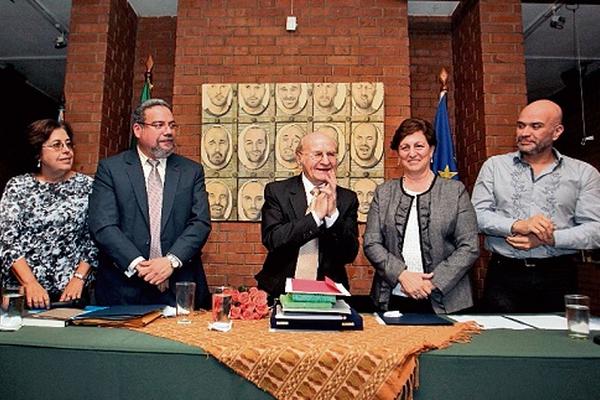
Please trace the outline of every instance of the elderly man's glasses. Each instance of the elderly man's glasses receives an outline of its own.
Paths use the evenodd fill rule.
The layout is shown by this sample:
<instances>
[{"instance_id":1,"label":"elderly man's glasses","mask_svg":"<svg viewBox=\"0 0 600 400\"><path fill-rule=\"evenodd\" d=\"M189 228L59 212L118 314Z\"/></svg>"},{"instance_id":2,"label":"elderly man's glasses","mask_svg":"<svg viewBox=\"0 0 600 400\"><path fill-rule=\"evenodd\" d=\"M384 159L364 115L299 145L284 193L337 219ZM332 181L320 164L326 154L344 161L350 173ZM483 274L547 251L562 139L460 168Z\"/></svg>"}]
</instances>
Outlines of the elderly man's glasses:
<instances>
[{"instance_id":1,"label":"elderly man's glasses","mask_svg":"<svg viewBox=\"0 0 600 400\"><path fill-rule=\"evenodd\" d=\"M154 121L156 122L148 123L141 123L141 125L148 126L150 126L157 130L163 130L168 126L170 130L175 130L179 127L177 123L173 122L167 123L164 121Z\"/></svg>"},{"instance_id":2,"label":"elderly man's glasses","mask_svg":"<svg viewBox=\"0 0 600 400\"><path fill-rule=\"evenodd\" d=\"M49 148L57 152L60 152L64 148L69 151L73 151L75 145L71 142L65 142L57 141L47 145L43 145L42 147Z\"/></svg>"},{"instance_id":3,"label":"elderly man's glasses","mask_svg":"<svg viewBox=\"0 0 600 400\"><path fill-rule=\"evenodd\" d=\"M307 153L303 153L308 155L311 160L316 161L323 160L321 159L326 158L330 160L335 160L337 157L337 152L311 152Z\"/></svg>"}]
</instances>

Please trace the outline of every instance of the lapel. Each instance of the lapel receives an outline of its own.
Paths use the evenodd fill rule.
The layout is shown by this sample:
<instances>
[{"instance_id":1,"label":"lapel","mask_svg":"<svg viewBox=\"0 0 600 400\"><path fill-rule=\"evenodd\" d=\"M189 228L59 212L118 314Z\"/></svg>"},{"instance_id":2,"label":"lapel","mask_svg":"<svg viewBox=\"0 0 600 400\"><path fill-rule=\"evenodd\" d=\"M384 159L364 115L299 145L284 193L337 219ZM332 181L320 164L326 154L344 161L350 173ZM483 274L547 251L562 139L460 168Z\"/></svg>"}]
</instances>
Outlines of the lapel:
<instances>
[{"instance_id":1,"label":"lapel","mask_svg":"<svg viewBox=\"0 0 600 400\"><path fill-rule=\"evenodd\" d=\"M125 154L126 172L129 178L136 199L141 212L149 229L149 214L147 196L145 180L140 160L136 150L131 150Z\"/></svg>"},{"instance_id":2,"label":"lapel","mask_svg":"<svg viewBox=\"0 0 600 400\"><path fill-rule=\"evenodd\" d=\"M306 196L304 188L302 181L301 175L291 178L289 182L288 188L290 195L290 204L296 219L305 216L308 205L306 200Z\"/></svg>"},{"instance_id":3,"label":"lapel","mask_svg":"<svg viewBox=\"0 0 600 400\"><path fill-rule=\"evenodd\" d=\"M173 208L174 200L177 188L179 183L181 172L179 165L175 156L173 155L168 157L167 161L163 194L163 207L161 217L161 232L162 232Z\"/></svg>"}]
</instances>

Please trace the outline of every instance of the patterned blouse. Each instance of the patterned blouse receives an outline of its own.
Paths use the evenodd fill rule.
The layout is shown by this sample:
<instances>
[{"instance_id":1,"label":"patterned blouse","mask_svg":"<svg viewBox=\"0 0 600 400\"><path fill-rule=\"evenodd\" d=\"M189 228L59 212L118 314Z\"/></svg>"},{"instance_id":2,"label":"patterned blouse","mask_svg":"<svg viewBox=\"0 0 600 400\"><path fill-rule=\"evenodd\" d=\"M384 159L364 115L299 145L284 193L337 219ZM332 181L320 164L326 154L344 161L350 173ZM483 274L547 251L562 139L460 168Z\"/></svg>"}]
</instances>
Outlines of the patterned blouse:
<instances>
[{"instance_id":1,"label":"patterned blouse","mask_svg":"<svg viewBox=\"0 0 600 400\"><path fill-rule=\"evenodd\" d=\"M88 196L92 188L93 179L81 173L77 173L66 181L55 183L40 182L33 174L18 175L9 181L0 202L0 269L3 286L18 285L18 281L10 270L14 262L23 256L39 283L50 293L62 293L80 261L84 261L90 264L94 269L97 265L97 250L90 237L87 221L88 203Z\"/></svg>"}]
</instances>

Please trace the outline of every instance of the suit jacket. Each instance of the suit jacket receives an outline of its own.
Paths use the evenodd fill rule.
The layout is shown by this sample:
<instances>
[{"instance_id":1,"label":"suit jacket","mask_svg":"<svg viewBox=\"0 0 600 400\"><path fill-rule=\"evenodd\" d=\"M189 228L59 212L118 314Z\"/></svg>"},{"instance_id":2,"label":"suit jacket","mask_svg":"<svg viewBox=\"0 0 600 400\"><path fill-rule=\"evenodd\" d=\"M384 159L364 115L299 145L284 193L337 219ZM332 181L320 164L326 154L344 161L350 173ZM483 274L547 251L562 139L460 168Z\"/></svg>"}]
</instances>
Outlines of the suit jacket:
<instances>
[{"instance_id":1,"label":"suit jacket","mask_svg":"<svg viewBox=\"0 0 600 400\"><path fill-rule=\"evenodd\" d=\"M436 313L449 313L473 306L471 286L468 272L478 256L478 231L475 213L464 185L458 181L435 178L432 186L415 200L404 192L401 180L397 179L386 182L377 188L369 210L363 244L365 254L375 269L371 295L376 306L383 310L387 309L391 293L398 282L398 277L407 267L402 256L402 250L407 221L412 201L417 201L418 220L424 273L434 272L432 283L437 288L430 297L432 307Z\"/></svg>"},{"instance_id":2,"label":"suit jacket","mask_svg":"<svg viewBox=\"0 0 600 400\"><path fill-rule=\"evenodd\" d=\"M319 258L318 279L322 279L326 276L349 287L345 264L350 263L355 259L358 251L358 235L357 216L358 202L356 194L352 191L338 186L336 194L339 217L330 228L326 228L324 222L319 228L311 214L306 214L307 206L306 196L301 175L282 181L269 183L265 188L265 202L262 209L262 221L261 225L262 241L268 252L263 268L256 276L259 287L275 297L284 292L286 278L294 276L299 249L302 245L315 238L319 238Z\"/></svg>"},{"instance_id":3,"label":"suit jacket","mask_svg":"<svg viewBox=\"0 0 600 400\"><path fill-rule=\"evenodd\" d=\"M129 278L124 274L131 262L139 256L149 259L150 248L150 231L148 202L144 175L139 156L136 150L129 150L99 162L89 204L89 224L92 235L100 250L100 256L96 284L96 299L99 304L149 304L154 303L175 304L175 283L179 281L196 281L196 306L207 305L208 289L200 257L200 251L207 239L211 229L208 203L202 165L177 155L168 156L164 180L163 203L161 222L161 248L164 255L170 253L178 257L183 263L182 267L175 269L169 280L169 289L162 293L153 285L147 283L136 274Z\"/></svg>"}]
</instances>

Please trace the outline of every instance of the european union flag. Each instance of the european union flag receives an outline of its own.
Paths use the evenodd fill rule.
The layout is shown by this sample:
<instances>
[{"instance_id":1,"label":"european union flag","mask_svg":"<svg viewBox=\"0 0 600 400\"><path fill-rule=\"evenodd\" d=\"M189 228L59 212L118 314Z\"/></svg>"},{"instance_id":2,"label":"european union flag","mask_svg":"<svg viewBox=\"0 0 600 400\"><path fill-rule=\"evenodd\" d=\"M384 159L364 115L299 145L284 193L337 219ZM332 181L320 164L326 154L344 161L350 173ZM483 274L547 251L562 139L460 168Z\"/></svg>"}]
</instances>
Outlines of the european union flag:
<instances>
[{"instance_id":1,"label":"european union flag","mask_svg":"<svg viewBox=\"0 0 600 400\"><path fill-rule=\"evenodd\" d=\"M458 180L458 175L450 127L447 106L447 93L443 92L439 102L435 118L434 125L437 142L433 158L432 168L433 172L443 178L450 179L454 179Z\"/></svg>"}]
</instances>

